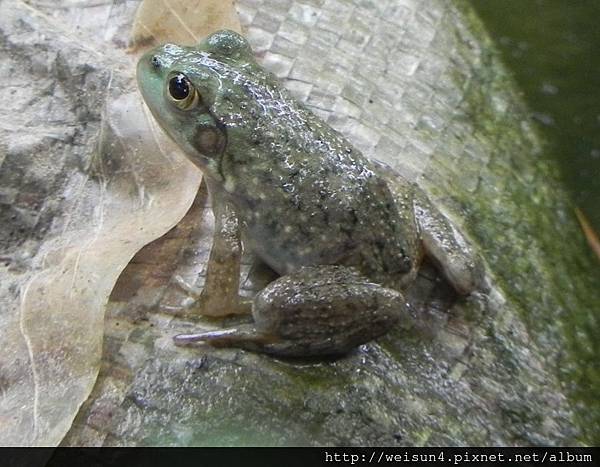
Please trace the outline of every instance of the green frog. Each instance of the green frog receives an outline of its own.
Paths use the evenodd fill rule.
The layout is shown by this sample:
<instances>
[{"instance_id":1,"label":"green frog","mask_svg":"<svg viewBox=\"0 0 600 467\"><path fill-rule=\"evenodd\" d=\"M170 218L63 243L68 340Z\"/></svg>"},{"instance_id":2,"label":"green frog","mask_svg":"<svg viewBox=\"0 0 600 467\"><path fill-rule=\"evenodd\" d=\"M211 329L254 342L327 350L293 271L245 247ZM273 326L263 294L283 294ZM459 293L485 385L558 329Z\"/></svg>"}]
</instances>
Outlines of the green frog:
<instances>
[{"instance_id":1,"label":"green frog","mask_svg":"<svg viewBox=\"0 0 600 467\"><path fill-rule=\"evenodd\" d=\"M430 202L419 188L382 163L366 158L343 137L294 98L273 75L258 64L246 39L233 31L218 31L193 47L165 44L145 54L138 63L137 80L144 99L158 123L204 174L215 215L215 231L204 288L190 311L213 316L252 311L253 322L229 329L174 336L177 345L234 346L284 356L311 356L341 354L382 335L403 320L413 319L403 293L414 281L423 258L428 257L459 295L468 295L479 287L483 276L481 263L472 246ZM239 297L239 262L242 249L250 251L280 276L265 287L249 304Z\"/></svg>"}]
</instances>

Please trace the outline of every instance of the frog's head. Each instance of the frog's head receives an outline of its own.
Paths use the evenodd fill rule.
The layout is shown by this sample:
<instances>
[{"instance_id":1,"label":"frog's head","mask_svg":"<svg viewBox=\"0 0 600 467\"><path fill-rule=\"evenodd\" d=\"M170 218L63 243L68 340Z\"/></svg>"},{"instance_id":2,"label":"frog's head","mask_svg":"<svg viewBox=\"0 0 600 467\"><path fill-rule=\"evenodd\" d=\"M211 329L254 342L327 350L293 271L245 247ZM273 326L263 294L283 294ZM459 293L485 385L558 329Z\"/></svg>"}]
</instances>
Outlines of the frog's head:
<instances>
[{"instance_id":1,"label":"frog's head","mask_svg":"<svg viewBox=\"0 0 600 467\"><path fill-rule=\"evenodd\" d=\"M158 47L145 54L140 60L137 67L137 78L139 87L146 103L161 126L178 145L183 148L192 162L212 177L219 177L219 161L227 146L228 138L227 129L244 124L247 94L242 89L247 74L257 66L248 43L243 37L232 31L220 31L209 36L196 46L190 47L167 44Z\"/></svg>"}]
</instances>

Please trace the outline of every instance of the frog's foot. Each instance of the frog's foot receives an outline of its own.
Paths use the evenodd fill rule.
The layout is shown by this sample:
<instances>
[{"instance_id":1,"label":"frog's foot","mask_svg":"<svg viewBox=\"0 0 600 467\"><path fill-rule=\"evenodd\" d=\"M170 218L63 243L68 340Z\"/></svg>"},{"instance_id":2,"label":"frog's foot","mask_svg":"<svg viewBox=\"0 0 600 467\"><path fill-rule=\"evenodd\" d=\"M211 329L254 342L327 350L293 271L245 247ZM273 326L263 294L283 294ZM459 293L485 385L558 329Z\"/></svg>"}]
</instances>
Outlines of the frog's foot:
<instances>
[{"instance_id":1,"label":"frog's foot","mask_svg":"<svg viewBox=\"0 0 600 467\"><path fill-rule=\"evenodd\" d=\"M198 348L206 344L218 348L226 348L230 347L285 357L307 357L323 355L342 355L350 350L353 346L349 348L340 348L328 343L324 346L317 346L313 343L282 339L272 335L262 334L252 325L240 325L239 327L189 334L180 334L173 337L175 346Z\"/></svg>"},{"instance_id":2,"label":"frog's foot","mask_svg":"<svg viewBox=\"0 0 600 467\"><path fill-rule=\"evenodd\" d=\"M176 336L175 341L178 345L195 345L202 342L218 346L230 346L282 356L300 357L344 354L356 347L384 334L402 318L410 320L405 300L401 293L370 282L353 269L337 266L319 266L302 268L273 282L256 297L253 303L254 326L242 326L232 329Z\"/></svg>"},{"instance_id":3,"label":"frog's foot","mask_svg":"<svg viewBox=\"0 0 600 467\"><path fill-rule=\"evenodd\" d=\"M484 270L480 259L474 252L472 248L458 232L454 231L455 236L452 239L460 250L448 251L449 243L447 239L436 237L434 234L428 233L423 234L423 243L427 254L458 294L464 295L468 295L477 290L482 290L485 288L484 281ZM456 248L452 245L451 249Z\"/></svg>"},{"instance_id":4,"label":"frog's foot","mask_svg":"<svg viewBox=\"0 0 600 467\"><path fill-rule=\"evenodd\" d=\"M415 214L420 228L423 245L427 255L445 277L456 292L462 295L467 295L476 290L484 289L484 268L481 259L471 244L461 233L457 231L447 218L437 210L423 192L416 188L415 197Z\"/></svg>"},{"instance_id":5,"label":"frog's foot","mask_svg":"<svg viewBox=\"0 0 600 467\"><path fill-rule=\"evenodd\" d=\"M187 282L184 278L179 275L175 275L172 280L173 285L180 289L188 295L192 299L196 300L201 296L202 289L195 286Z\"/></svg>"},{"instance_id":6,"label":"frog's foot","mask_svg":"<svg viewBox=\"0 0 600 467\"><path fill-rule=\"evenodd\" d=\"M241 325L235 328L190 334L182 334L174 336L173 340L175 345L183 347L198 347L205 343L209 344L215 347L237 347L255 351L263 351L265 345L269 345L271 339L258 333L254 326L250 325Z\"/></svg>"},{"instance_id":7,"label":"frog's foot","mask_svg":"<svg viewBox=\"0 0 600 467\"><path fill-rule=\"evenodd\" d=\"M180 276L174 276L173 284L184 291L188 296L177 313L178 316L196 318L200 315L204 316L217 317L239 314L247 314L251 313L252 303L250 299L232 293L226 294L215 293L207 290L206 288L202 289L197 288L188 283Z\"/></svg>"},{"instance_id":8,"label":"frog's foot","mask_svg":"<svg viewBox=\"0 0 600 467\"><path fill-rule=\"evenodd\" d=\"M242 314L249 314L252 310L252 302L250 299L236 295L232 300L230 297L216 296L203 290L197 298L189 297L183 304L177 315L182 317L197 318L200 316L219 317Z\"/></svg>"}]
</instances>

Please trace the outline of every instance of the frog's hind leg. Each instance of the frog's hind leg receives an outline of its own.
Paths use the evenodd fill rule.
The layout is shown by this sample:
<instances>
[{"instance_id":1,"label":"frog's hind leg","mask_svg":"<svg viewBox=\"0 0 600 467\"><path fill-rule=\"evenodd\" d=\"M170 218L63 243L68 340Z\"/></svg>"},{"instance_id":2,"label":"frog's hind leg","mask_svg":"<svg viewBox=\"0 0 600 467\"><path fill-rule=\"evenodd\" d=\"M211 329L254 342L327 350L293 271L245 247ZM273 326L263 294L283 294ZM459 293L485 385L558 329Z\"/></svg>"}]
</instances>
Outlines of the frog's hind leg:
<instances>
[{"instance_id":1,"label":"frog's hind leg","mask_svg":"<svg viewBox=\"0 0 600 467\"><path fill-rule=\"evenodd\" d=\"M356 347L384 334L400 321L407 325L412 320L404 298L400 292L372 283L353 269L340 266L316 266L302 268L278 279L258 294L253 302L254 325L243 325L232 329L175 336L175 342L179 345L193 346L203 342L216 346L232 346L287 357L306 357L344 354Z\"/></svg>"},{"instance_id":2,"label":"frog's hind leg","mask_svg":"<svg viewBox=\"0 0 600 467\"><path fill-rule=\"evenodd\" d=\"M437 209L419 188L415 187L414 197L415 215L420 229L423 246L426 254L450 283L457 293L467 295L476 290L481 288L483 283L484 269L480 258L469 241L453 227L449 220Z\"/></svg>"}]
</instances>

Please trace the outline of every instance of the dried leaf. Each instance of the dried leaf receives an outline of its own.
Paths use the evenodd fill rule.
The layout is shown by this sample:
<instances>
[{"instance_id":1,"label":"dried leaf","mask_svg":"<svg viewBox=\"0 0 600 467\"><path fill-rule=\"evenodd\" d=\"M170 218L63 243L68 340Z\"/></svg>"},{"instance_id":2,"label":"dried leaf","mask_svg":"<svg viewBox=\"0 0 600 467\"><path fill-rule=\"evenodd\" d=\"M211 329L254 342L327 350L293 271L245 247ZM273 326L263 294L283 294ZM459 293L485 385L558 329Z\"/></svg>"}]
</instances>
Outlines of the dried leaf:
<instances>
[{"instance_id":1,"label":"dried leaf","mask_svg":"<svg viewBox=\"0 0 600 467\"><path fill-rule=\"evenodd\" d=\"M8 1L0 3L0 28L6 33L1 44L11 50L8 66L0 70L4 105L0 112L0 158L3 180L0 197L11 200L2 218L0 281L0 338L6 351L0 353L0 445L58 445L94 385L101 359L104 325L104 309L118 276L136 252L144 245L165 233L181 219L194 199L202 175L159 130L139 97L134 79L135 61L125 53L123 37L131 10L89 0L57 8L53 3ZM164 13L161 33L177 41L181 26L174 18L192 14L182 2L172 2ZM13 72L33 86L26 87L27 97L20 99L21 87L11 86ZM200 38L207 30L197 30L195 24L187 24L190 35ZM213 15L198 2L192 11L201 16Z\"/></svg>"},{"instance_id":2,"label":"dried leaf","mask_svg":"<svg viewBox=\"0 0 600 467\"><path fill-rule=\"evenodd\" d=\"M191 45L196 43L205 36L218 29L228 29L240 32L241 28L232 0L146 0L140 5L134 23L132 33L132 44L134 49L155 45L166 42Z\"/></svg>"}]
</instances>

